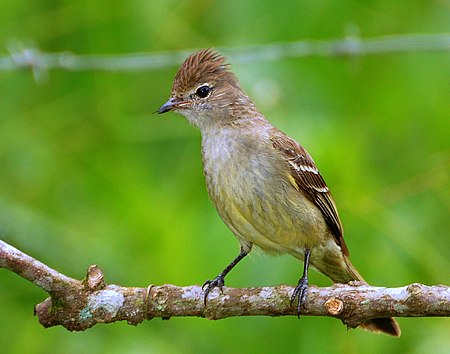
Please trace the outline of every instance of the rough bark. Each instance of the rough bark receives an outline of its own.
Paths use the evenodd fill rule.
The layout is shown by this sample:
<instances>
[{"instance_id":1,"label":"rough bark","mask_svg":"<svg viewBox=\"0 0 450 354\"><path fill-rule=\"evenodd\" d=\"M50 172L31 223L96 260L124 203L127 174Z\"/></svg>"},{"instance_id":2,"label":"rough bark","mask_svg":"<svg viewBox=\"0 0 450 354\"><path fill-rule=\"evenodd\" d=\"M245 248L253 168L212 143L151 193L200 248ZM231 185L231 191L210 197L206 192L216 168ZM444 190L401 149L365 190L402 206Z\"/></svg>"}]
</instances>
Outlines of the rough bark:
<instances>
[{"instance_id":1,"label":"rough bark","mask_svg":"<svg viewBox=\"0 0 450 354\"><path fill-rule=\"evenodd\" d=\"M166 319L176 316L191 316L202 317L213 320L236 316L276 316L297 315L296 305L290 306L290 298L294 287L283 285L271 287L243 288L234 288L224 287L222 292L214 288L209 295L206 307L203 302L203 290L198 286L150 285L146 288L128 287L106 284L103 273L99 267L90 265L85 280L75 280L58 272L0 240L0 268L5 268L32 282L47 292L51 296L35 307L35 312L40 323L45 327L61 325L72 331L81 331L91 327L98 323L108 323L124 320L131 324L136 325L144 320L158 317ZM330 287L320 288L309 285L306 306L302 311L302 316L328 316L338 318L348 327L353 328L372 318L450 316L450 287L442 285L428 286L419 283L397 288L375 287L355 282L350 284L336 284Z\"/></svg>"}]
</instances>

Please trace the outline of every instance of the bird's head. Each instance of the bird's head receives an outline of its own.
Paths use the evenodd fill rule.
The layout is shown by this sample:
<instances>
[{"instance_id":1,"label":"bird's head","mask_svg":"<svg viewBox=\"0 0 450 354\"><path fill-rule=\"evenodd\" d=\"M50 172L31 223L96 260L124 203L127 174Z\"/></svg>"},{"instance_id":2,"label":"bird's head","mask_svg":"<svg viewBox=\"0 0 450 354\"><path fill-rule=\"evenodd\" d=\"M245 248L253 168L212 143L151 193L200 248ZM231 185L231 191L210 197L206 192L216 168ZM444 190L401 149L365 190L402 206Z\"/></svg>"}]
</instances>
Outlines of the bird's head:
<instances>
[{"instance_id":1,"label":"bird's head","mask_svg":"<svg viewBox=\"0 0 450 354\"><path fill-rule=\"evenodd\" d=\"M219 121L230 120L236 115L236 110L243 106L253 105L250 100L243 92L239 85L236 76L231 72L224 56L211 49L204 49L190 55L183 63L176 75L173 83L171 95L168 101L158 109L158 113L162 114L170 111L174 111L184 116L193 124L201 129L204 127L213 125Z\"/></svg>"}]
</instances>

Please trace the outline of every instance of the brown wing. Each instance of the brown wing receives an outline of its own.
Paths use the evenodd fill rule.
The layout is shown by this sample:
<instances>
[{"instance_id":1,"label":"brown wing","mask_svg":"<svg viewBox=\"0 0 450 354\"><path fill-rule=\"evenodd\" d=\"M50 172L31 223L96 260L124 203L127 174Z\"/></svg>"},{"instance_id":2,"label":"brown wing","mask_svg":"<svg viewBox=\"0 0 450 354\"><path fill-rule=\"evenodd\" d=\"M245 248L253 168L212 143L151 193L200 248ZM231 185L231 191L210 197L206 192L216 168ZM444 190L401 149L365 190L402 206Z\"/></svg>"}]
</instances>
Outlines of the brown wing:
<instances>
[{"instance_id":1,"label":"brown wing","mask_svg":"<svg viewBox=\"0 0 450 354\"><path fill-rule=\"evenodd\" d=\"M294 179L299 190L311 201L319 208L323 215L326 222L330 228L334 235L337 243L341 248L344 254L349 255L347 247L343 238L343 228L332 196L324 180L320 174L312 158L305 149L292 139L287 136L280 131L276 131L271 140L275 148L283 153L290 168L291 174Z\"/></svg>"}]
</instances>

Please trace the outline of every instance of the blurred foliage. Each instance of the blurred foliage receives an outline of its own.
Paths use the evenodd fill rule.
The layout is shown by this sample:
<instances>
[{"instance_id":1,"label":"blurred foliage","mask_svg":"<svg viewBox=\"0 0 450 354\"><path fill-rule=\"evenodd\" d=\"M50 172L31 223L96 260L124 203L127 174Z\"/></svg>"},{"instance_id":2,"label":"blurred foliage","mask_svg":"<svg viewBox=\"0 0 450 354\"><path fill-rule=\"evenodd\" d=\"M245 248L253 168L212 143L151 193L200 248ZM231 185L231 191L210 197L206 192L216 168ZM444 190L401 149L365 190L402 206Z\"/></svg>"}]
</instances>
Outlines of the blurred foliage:
<instances>
[{"instance_id":1,"label":"blurred foliage","mask_svg":"<svg viewBox=\"0 0 450 354\"><path fill-rule=\"evenodd\" d=\"M131 73L51 71L43 84L36 83L29 71L0 72L0 238L71 277L82 278L87 267L94 262L103 268L108 282L131 286L168 283L180 285L199 284L217 274L238 253L238 243L217 216L206 194L201 167L199 133L174 113L163 117L151 114L167 99L177 67L162 70ZM450 53L407 53L353 58L311 58L233 65L242 83L267 118L310 150L333 192L346 230L346 239L355 265L371 284L398 287L415 281L427 284L450 283L450 200L449 177L450 149ZM447 0L421 1L271 1L267 0L193 1L87 1L3 0L0 4L0 49L4 54L15 39L48 51L72 51L79 54L123 53L250 45L304 39L335 39L349 32L365 37L405 33L435 33L450 32L450 4ZM43 329L32 315L32 307L47 296L42 290L11 273L0 269L0 345L3 353L162 353L243 352L448 353L450 326L448 319L399 319L404 335L398 340L357 330L348 331L338 320L323 318L235 318L216 322L183 318L147 321L135 328L122 323L99 326L82 333L70 333L62 328ZM227 277L229 286L258 286L285 283L295 285L303 266L290 257L271 258L256 252ZM312 271L311 284L329 285L328 279Z\"/></svg>"}]
</instances>

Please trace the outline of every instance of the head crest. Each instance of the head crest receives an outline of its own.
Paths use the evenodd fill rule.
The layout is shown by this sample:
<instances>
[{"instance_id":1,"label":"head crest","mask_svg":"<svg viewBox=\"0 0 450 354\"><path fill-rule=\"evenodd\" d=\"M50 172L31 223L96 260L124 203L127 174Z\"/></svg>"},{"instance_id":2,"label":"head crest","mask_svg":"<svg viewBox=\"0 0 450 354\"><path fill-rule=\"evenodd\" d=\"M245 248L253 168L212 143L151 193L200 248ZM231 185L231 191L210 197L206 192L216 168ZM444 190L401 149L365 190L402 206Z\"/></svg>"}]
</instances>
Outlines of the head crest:
<instances>
[{"instance_id":1,"label":"head crest","mask_svg":"<svg viewBox=\"0 0 450 354\"><path fill-rule=\"evenodd\" d=\"M192 54L184 61L175 77L172 92L182 92L193 87L193 86L213 80L219 80L228 75L234 77L234 76L228 69L228 65L226 62L226 58L219 53L212 49L203 49Z\"/></svg>"}]
</instances>

